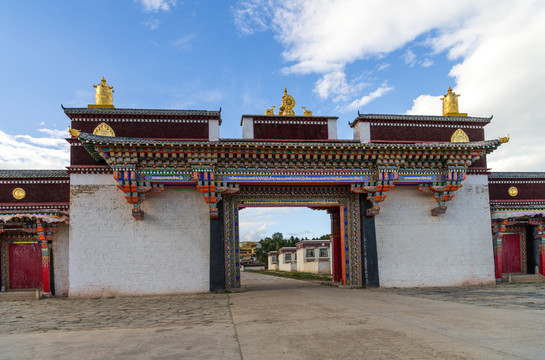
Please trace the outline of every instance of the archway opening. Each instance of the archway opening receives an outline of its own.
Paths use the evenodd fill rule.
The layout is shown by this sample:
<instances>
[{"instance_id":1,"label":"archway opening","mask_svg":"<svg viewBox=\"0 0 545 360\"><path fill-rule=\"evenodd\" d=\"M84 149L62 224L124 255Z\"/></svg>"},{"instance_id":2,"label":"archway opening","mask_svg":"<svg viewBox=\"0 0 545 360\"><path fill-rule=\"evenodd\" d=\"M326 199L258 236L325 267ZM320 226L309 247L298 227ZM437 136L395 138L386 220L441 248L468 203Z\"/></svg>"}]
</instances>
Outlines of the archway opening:
<instances>
[{"instance_id":1,"label":"archway opening","mask_svg":"<svg viewBox=\"0 0 545 360\"><path fill-rule=\"evenodd\" d=\"M252 274L261 274L317 282L340 282L342 278L340 235L340 207L322 207L278 206L276 207L239 207L239 257L241 269L241 285L247 289L255 287L261 289L264 284L260 284L256 287L256 279L267 279ZM293 286L297 286L297 282L293 282Z\"/></svg>"}]
</instances>

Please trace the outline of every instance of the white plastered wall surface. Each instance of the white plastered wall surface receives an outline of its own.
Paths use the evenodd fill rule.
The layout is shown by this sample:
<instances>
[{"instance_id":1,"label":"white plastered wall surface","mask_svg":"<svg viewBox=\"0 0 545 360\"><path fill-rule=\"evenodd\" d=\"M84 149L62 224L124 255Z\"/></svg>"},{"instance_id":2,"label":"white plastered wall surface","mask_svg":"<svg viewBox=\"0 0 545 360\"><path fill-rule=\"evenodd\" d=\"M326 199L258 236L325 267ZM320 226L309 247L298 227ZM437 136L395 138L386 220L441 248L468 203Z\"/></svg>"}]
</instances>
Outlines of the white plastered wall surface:
<instances>
[{"instance_id":1,"label":"white plastered wall surface","mask_svg":"<svg viewBox=\"0 0 545 360\"><path fill-rule=\"evenodd\" d=\"M149 195L146 201L141 204L141 208L144 212L144 220L135 220L131 213L132 206L126 202L124 194L114 185L77 185L71 187L70 254L70 276L69 297L93 297L138 294L156 294L202 292L209 292L210 226L209 209L200 192L194 187L166 187L163 193Z\"/></svg>"},{"instance_id":2,"label":"white plastered wall surface","mask_svg":"<svg viewBox=\"0 0 545 360\"><path fill-rule=\"evenodd\" d=\"M54 284L56 297L68 296L69 282L69 225L63 223L58 225L58 229L53 238L52 243L53 267Z\"/></svg>"},{"instance_id":3,"label":"white plastered wall surface","mask_svg":"<svg viewBox=\"0 0 545 360\"><path fill-rule=\"evenodd\" d=\"M431 194L420 193L415 187L397 187L389 191L387 199L382 203L380 213L375 218L380 286L387 287L453 286L494 283L494 267L488 187L487 175L468 175L463 187L457 191L452 201L448 202L446 214L431 217L430 210L437 205Z\"/></svg>"}]
</instances>

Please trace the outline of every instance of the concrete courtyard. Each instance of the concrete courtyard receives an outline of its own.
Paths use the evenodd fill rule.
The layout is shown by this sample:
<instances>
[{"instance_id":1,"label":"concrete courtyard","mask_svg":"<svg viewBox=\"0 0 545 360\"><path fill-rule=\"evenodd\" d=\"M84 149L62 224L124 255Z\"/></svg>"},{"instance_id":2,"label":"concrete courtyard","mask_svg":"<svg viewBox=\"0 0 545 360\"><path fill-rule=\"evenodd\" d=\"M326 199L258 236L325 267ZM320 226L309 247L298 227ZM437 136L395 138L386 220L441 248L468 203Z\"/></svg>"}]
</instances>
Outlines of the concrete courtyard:
<instances>
[{"instance_id":1,"label":"concrete courtyard","mask_svg":"<svg viewBox=\"0 0 545 360\"><path fill-rule=\"evenodd\" d=\"M419 289L342 289L317 283L278 278L243 272L244 292L225 294L206 294L86 299L49 299L38 301L0 302L0 359L270 359L545 359L545 286L540 284L506 285L487 287Z\"/></svg>"}]
</instances>

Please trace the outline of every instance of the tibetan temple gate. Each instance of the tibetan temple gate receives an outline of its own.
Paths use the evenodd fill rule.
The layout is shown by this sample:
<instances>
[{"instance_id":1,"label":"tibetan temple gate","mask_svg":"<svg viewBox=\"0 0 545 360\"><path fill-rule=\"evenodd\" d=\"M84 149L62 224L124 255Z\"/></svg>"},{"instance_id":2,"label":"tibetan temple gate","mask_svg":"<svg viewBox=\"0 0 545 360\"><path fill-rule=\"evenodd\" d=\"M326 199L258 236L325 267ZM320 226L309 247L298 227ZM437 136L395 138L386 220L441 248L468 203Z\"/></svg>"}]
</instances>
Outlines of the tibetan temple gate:
<instances>
[{"instance_id":1,"label":"tibetan temple gate","mask_svg":"<svg viewBox=\"0 0 545 360\"><path fill-rule=\"evenodd\" d=\"M239 212L248 207L300 206L327 211L331 217L331 243L334 279L349 287L374 286L438 286L495 283L492 238L486 157L509 138L485 140L484 128L492 118L471 117L458 112L457 97L450 89L444 98L443 116L380 115L360 114L350 124L354 131L353 140L337 140L337 116L314 116L306 107L300 116L295 113L295 100L285 90L278 113L268 108L263 115L242 115L242 139L220 138L221 111L183 110L118 109L113 106L111 90L104 79L96 88L96 103L86 108L63 108L70 121L71 164L68 169L70 178L69 253L67 261L71 276L65 287L70 296L95 296L205 291L215 291L240 287L239 234ZM29 212L5 219L1 230L16 226L23 231L43 233L45 244L59 221Z\"/></svg>"}]
</instances>

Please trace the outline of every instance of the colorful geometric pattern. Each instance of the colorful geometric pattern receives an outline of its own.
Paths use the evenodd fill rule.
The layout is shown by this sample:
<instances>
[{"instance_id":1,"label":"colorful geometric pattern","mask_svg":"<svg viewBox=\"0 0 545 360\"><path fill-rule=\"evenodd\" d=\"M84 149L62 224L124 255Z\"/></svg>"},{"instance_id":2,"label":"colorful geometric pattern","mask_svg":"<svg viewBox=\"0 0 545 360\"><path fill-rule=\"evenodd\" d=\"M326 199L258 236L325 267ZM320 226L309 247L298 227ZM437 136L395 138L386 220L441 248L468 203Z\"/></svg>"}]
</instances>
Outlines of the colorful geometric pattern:
<instances>
[{"instance_id":1,"label":"colorful geometric pattern","mask_svg":"<svg viewBox=\"0 0 545 360\"><path fill-rule=\"evenodd\" d=\"M240 186L240 191L235 194L231 194L223 196L224 224L225 275L227 289L240 287L239 234L239 209L245 207L265 207L302 206L320 208L342 207L344 211L344 219L345 247L346 285L354 287L359 287L363 285L362 272L361 233L359 195L350 191L349 186Z\"/></svg>"}]
</instances>

